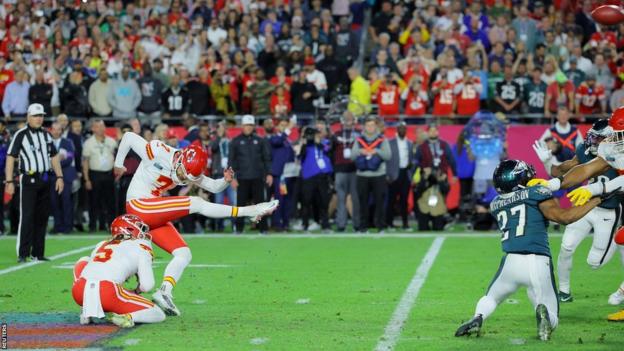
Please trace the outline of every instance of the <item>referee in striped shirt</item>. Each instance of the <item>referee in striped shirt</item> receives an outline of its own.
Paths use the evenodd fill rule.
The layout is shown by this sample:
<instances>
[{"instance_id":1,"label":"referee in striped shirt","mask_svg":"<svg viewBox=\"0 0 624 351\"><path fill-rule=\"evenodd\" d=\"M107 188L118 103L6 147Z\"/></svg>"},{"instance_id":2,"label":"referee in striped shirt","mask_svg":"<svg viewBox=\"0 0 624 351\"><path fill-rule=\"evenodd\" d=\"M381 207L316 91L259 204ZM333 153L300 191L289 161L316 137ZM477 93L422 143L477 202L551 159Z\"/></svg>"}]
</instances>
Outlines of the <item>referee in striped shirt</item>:
<instances>
[{"instance_id":1,"label":"referee in striped shirt","mask_svg":"<svg viewBox=\"0 0 624 351\"><path fill-rule=\"evenodd\" d=\"M29 256L32 260L47 261L44 255L45 238L50 208L51 183L55 182L55 189L58 193L62 192L64 185L60 160L50 134L42 128L44 113L43 105L36 103L29 106L27 112L27 126L16 132L9 146L5 171L6 178L5 192L10 195L14 195L15 189L13 174L14 170L15 160L19 158L20 206L20 216L16 249L19 263L25 262Z\"/></svg>"}]
</instances>

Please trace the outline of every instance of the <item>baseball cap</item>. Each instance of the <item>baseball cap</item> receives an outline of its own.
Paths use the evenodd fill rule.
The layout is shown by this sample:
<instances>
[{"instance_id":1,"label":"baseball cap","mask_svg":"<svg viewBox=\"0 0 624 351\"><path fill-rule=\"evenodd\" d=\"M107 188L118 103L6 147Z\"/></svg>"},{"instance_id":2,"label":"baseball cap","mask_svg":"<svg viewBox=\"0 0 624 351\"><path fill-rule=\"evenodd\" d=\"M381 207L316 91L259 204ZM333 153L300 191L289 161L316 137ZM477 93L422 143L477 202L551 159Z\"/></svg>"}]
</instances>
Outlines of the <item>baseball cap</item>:
<instances>
[{"instance_id":1,"label":"baseball cap","mask_svg":"<svg viewBox=\"0 0 624 351\"><path fill-rule=\"evenodd\" d=\"M255 120L254 116L250 115L244 115L242 118L242 125L255 125Z\"/></svg>"},{"instance_id":2,"label":"baseball cap","mask_svg":"<svg viewBox=\"0 0 624 351\"><path fill-rule=\"evenodd\" d=\"M315 65L315 61L313 57L308 57L304 60L304 64L307 66Z\"/></svg>"},{"instance_id":3,"label":"baseball cap","mask_svg":"<svg viewBox=\"0 0 624 351\"><path fill-rule=\"evenodd\" d=\"M34 104L29 105L27 112L28 115L30 116L41 115L45 115L45 111L43 106L42 105L38 103L34 103Z\"/></svg>"}]
</instances>

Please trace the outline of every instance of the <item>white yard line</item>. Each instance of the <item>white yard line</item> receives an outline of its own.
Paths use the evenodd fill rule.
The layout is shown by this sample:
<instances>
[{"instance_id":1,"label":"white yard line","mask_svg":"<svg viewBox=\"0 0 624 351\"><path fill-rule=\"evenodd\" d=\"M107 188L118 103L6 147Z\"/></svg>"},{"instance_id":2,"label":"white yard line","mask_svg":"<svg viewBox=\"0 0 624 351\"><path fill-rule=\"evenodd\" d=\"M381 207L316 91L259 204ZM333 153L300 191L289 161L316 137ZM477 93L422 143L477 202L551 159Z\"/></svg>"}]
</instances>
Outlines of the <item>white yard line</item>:
<instances>
[{"instance_id":1,"label":"white yard line","mask_svg":"<svg viewBox=\"0 0 624 351\"><path fill-rule=\"evenodd\" d=\"M441 236L435 239L421 262L415 274L404 293L391 318L386 327L383 335L376 346L374 351L390 351L394 349L401 333L402 329L417 298L420 290L427 278L429 271L441 249L446 236Z\"/></svg>"},{"instance_id":2,"label":"white yard line","mask_svg":"<svg viewBox=\"0 0 624 351\"><path fill-rule=\"evenodd\" d=\"M95 244L91 245L72 250L49 257L50 261L52 261L79 253L90 250L94 248ZM32 261L30 262L21 264L4 269L0 271L0 275L2 275L17 271L26 268L31 267L43 263L42 261Z\"/></svg>"}]
</instances>

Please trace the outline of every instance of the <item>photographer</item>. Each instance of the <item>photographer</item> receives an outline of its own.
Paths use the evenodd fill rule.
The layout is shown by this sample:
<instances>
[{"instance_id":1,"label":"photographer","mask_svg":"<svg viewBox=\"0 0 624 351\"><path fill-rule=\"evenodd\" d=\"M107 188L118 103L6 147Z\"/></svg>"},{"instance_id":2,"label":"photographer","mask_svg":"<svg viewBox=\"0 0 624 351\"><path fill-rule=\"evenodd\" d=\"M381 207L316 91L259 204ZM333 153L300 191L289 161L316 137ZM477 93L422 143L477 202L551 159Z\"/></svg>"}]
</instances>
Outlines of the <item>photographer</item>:
<instances>
[{"instance_id":1,"label":"photographer","mask_svg":"<svg viewBox=\"0 0 624 351\"><path fill-rule=\"evenodd\" d=\"M415 162L420 168L438 168L445 173L448 173L449 168L456 175L456 164L450 147L448 143L442 140L439 140L439 130L437 124L430 124L427 132L429 138L416 149Z\"/></svg>"},{"instance_id":2,"label":"photographer","mask_svg":"<svg viewBox=\"0 0 624 351\"><path fill-rule=\"evenodd\" d=\"M314 206L318 211L322 229L329 230L328 210L329 202L329 195L330 175L333 171L328 153L328 147L323 144L321 131L312 127L306 127L303 132L304 140L304 145L299 156L302 168L302 194L303 200L302 207L303 227L307 232L309 223L309 218L313 211Z\"/></svg>"},{"instance_id":3,"label":"photographer","mask_svg":"<svg viewBox=\"0 0 624 351\"><path fill-rule=\"evenodd\" d=\"M414 190L415 198L417 198L418 213L417 218L419 231L430 231L428 230L440 231L444 229L445 223L445 217L447 210L445 200L450 188L446 173L439 168L424 167L422 170L421 179Z\"/></svg>"},{"instance_id":4,"label":"photographer","mask_svg":"<svg viewBox=\"0 0 624 351\"><path fill-rule=\"evenodd\" d=\"M390 160L391 154L389 143L379 131L376 117L368 117L365 122L363 135L359 137L353 147L351 158L356 162L357 187L359 196L360 212L360 232L366 232L370 224L369 219L369 200L371 193L373 196L373 203L375 208L374 219L375 226L382 232L385 225L384 204L387 191L386 172L386 161Z\"/></svg>"}]
</instances>

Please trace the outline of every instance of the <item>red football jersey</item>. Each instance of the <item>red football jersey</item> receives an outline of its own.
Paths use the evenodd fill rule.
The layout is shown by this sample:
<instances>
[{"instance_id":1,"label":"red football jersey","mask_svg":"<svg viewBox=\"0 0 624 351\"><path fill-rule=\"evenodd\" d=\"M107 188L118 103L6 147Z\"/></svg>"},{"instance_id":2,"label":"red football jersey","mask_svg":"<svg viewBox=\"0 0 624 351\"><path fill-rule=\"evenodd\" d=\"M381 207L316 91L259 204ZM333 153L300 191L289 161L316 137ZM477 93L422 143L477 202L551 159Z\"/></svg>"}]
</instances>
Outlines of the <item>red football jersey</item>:
<instances>
[{"instance_id":1,"label":"red football jersey","mask_svg":"<svg viewBox=\"0 0 624 351\"><path fill-rule=\"evenodd\" d=\"M380 116L397 115L399 114L400 95L400 91L398 86L394 85L387 85L383 82L379 87L377 91L377 101L379 113Z\"/></svg>"},{"instance_id":2,"label":"red football jersey","mask_svg":"<svg viewBox=\"0 0 624 351\"><path fill-rule=\"evenodd\" d=\"M590 114L595 113L600 111L600 101L606 99L605 88L600 84L595 84L591 89L584 81L578 88L576 92L576 100L580 102L579 105L579 113L584 114Z\"/></svg>"},{"instance_id":3,"label":"red football jersey","mask_svg":"<svg viewBox=\"0 0 624 351\"><path fill-rule=\"evenodd\" d=\"M420 91L416 91L410 89L407 95L405 109L405 114L409 116L423 116L426 112L427 106L426 93L423 97Z\"/></svg>"},{"instance_id":4,"label":"red football jersey","mask_svg":"<svg viewBox=\"0 0 624 351\"><path fill-rule=\"evenodd\" d=\"M433 108L432 115L443 116L449 115L453 113L453 103L455 98L454 89L454 85L445 81L445 86L435 95L433 103ZM440 88L443 84L442 79L437 81L432 84L432 89Z\"/></svg>"},{"instance_id":5,"label":"red football jersey","mask_svg":"<svg viewBox=\"0 0 624 351\"><path fill-rule=\"evenodd\" d=\"M480 92L477 90L481 85L480 79L477 77L473 77L472 84L461 84L461 90L457 94L457 113L460 115L472 115L480 110Z\"/></svg>"}]
</instances>

